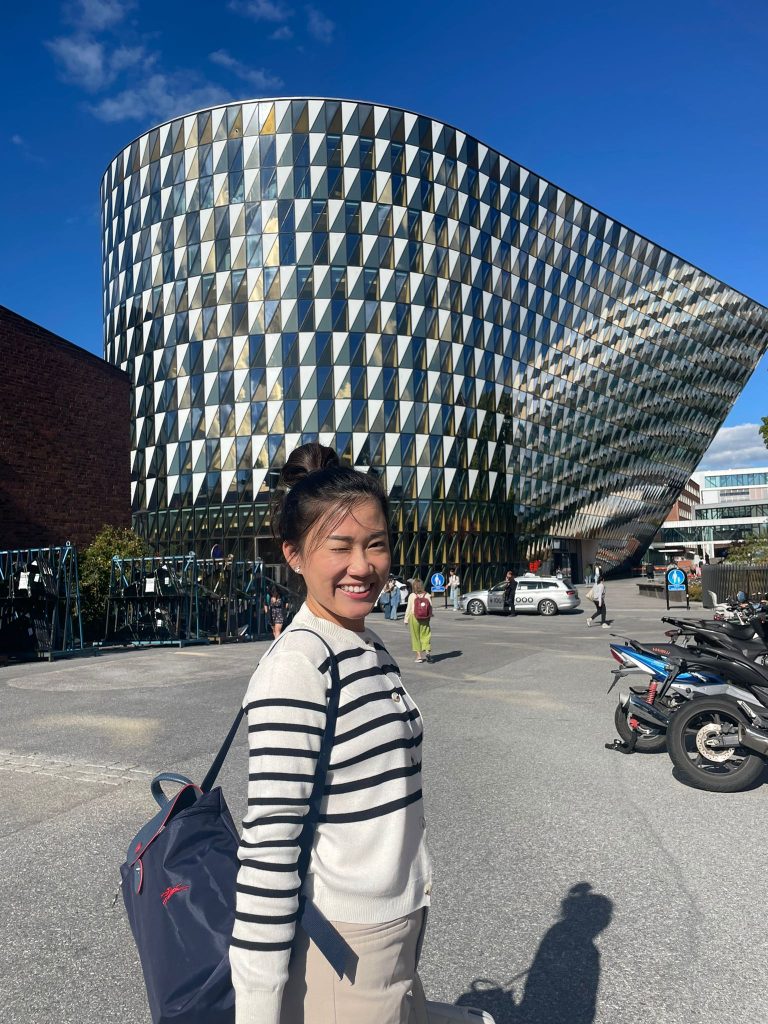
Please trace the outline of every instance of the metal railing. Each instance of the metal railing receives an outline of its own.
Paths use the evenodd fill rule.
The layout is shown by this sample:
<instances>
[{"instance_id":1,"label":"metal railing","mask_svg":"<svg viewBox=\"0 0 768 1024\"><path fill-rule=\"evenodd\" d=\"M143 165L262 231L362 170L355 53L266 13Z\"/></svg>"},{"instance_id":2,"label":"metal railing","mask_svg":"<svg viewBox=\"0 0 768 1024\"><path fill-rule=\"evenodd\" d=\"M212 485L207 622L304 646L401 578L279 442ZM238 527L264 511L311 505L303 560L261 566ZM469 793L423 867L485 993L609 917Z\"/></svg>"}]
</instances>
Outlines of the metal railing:
<instances>
[{"instance_id":1,"label":"metal railing","mask_svg":"<svg viewBox=\"0 0 768 1024\"><path fill-rule=\"evenodd\" d=\"M714 603L710 595L714 595L717 601L721 601L742 591L748 595L758 593L762 594L768 591L768 566L754 566L734 564L724 564L722 565L706 565L702 567L702 599L704 608L712 608Z\"/></svg>"},{"instance_id":2,"label":"metal railing","mask_svg":"<svg viewBox=\"0 0 768 1024\"><path fill-rule=\"evenodd\" d=\"M139 646L185 646L191 644L240 641L267 637L271 633L266 612L266 596L275 585L294 611L301 602L301 597L276 580L280 567L266 566L261 562L203 558L191 553L185 556L112 558L103 645L116 644Z\"/></svg>"},{"instance_id":3,"label":"metal railing","mask_svg":"<svg viewBox=\"0 0 768 1024\"><path fill-rule=\"evenodd\" d=\"M56 547L13 549L0 551L0 654L16 659L45 658L50 661L57 657L74 654L84 649L81 610L77 551L70 543Z\"/></svg>"}]
</instances>

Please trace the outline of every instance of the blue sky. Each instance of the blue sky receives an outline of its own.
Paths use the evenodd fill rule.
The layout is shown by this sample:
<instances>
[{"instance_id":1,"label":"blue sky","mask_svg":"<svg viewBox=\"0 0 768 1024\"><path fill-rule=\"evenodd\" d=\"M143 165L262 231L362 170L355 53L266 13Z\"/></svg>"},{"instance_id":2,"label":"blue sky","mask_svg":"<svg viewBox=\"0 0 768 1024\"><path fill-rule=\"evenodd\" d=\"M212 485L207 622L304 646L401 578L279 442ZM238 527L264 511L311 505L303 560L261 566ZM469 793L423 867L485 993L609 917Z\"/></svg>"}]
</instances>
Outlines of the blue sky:
<instances>
[{"instance_id":1,"label":"blue sky","mask_svg":"<svg viewBox=\"0 0 768 1024\"><path fill-rule=\"evenodd\" d=\"M373 5L325 0L312 4L282 0L173 0L151 3L146 0L45 0L17 6L4 19L5 58L0 73L3 244L0 250L0 302L90 350L101 353L99 182L107 163L121 147L153 124L212 103L265 95L323 95L375 100L414 109L457 125L759 301L768 304L768 203L766 197L768 74L768 7L760 0L704 0L518 3L399 0ZM707 457L733 466L768 462L754 426L768 411L765 356Z\"/></svg>"}]
</instances>

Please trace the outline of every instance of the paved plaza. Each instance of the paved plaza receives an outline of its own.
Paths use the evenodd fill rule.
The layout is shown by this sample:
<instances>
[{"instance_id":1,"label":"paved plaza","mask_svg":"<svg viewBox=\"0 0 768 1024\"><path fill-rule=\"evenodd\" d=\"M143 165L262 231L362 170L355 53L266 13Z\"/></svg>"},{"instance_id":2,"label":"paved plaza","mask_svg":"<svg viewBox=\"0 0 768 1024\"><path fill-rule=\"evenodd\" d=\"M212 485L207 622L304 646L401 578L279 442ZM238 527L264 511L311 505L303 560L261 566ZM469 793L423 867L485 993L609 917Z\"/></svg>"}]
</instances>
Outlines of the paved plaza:
<instances>
[{"instance_id":1,"label":"paved plaza","mask_svg":"<svg viewBox=\"0 0 768 1024\"><path fill-rule=\"evenodd\" d=\"M768 945L763 895L768 787L730 796L698 792L675 781L667 754L623 756L603 749L614 734L608 630L586 629L584 612L552 619L462 616L439 606L434 622L434 664L415 665L402 621L370 620L401 664L403 679L425 717L425 800L436 883L421 971L431 997L483 1006L502 1024L702 1024L731 1018L767 1022ZM153 810L148 781L157 770L176 769L199 780L227 729L265 643L118 652L83 659L0 667L0 866L0 921L0 1008L7 1024L144 1024L149 1021L138 960L121 902L111 908L126 845ZM615 629L643 639L660 638L663 603L637 597L634 582L608 584L607 605ZM243 816L246 791L245 733L242 729L221 778L236 821Z\"/></svg>"}]
</instances>

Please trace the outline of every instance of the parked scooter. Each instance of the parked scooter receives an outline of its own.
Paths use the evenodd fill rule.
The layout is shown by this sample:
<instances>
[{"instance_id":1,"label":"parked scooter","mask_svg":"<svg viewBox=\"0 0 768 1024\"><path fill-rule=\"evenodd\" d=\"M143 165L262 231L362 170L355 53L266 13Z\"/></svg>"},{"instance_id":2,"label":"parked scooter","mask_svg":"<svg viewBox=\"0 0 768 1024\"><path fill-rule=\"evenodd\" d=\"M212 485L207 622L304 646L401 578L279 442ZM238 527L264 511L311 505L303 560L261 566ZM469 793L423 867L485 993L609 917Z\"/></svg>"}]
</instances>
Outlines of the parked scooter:
<instances>
[{"instance_id":1,"label":"parked scooter","mask_svg":"<svg viewBox=\"0 0 768 1024\"><path fill-rule=\"evenodd\" d=\"M746 622L753 614L764 612L768 612L768 594L754 594L748 598L744 591L739 591L736 595L727 597L725 601L713 604L713 617L715 621L720 621L742 623Z\"/></svg>"},{"instance_id":2,"label":"parked scooter","mask_svg":"<svg viewBox=\"0 0 768 1024\"><path fill-rule=\"evenodd\" d=\"M768 661L768 631L765 614L753 614L744 622L718 622L711 620L698 620L680 619L663 616L661 621L675 627L664 634L677 644L682 637L685 644L692 646L733 650L752 660Z\"/></svg>"},{"instance_id":3,"label":"parked scooter","mask_svg":"<svg viewBox=\"0 0 768 1024\"><path fill-rule=\"evenodd\" d=\"M758 703L749 691L741 688L722 675L720 663L706 664L706 654L692 649L694 653L702 653L701 663L694 669L679 669L679 660L685 650L678 647L666 657L653 656L636 649L639 645L628 647L611 644L611 655L620 663L608 692L623 678L643 675L651 680L634 686L630 683L628 692L620 693L614 716L614 724L621 740L605 746L626 753L637 751L650 753L663 751L667 746L667 731L671 720L681 707L691 700L702 696L723 697Z\"/></svg>"},{"instance_id":4,"label":"parked scooter","mask_svg":"<svg viewBox=\"0 0 768 1024\"><path fill-rule=\"evenodd\" d=\"M611 643L611 655L618 664L609 693L621 678L638 675L650 677L648 683L631 686L629 693L621 695L614 716L614 724L622 742L606 746L628 753L633 751L658 752L666 748L666 730L669 717L687 700L696 695L728 696L749 701L751 695L735 688L724 678L717 663L711 670L677 673L674 682L666 686L661 694L658 688L668 680L671 660L674 664L685 649L674 643L657 643L645 644L626 638L624 644ZM677 629L668 633L674 640L683 634L704 650L732 649L735 653L761 662L768 659L768 647L765 641L752 642L739 637L737 630L741 630L742 637L747 630L766 636L766 618L758 617L748 627L732 627L727 631L712 630L709 623L697 623L667 618L663 620L678 625Z\"/></svg>"},{"instance_id":5,"label":"parked scooter","mask_svg":"<svg viewBox=\"0 0 768 1024\"><path fill-rule=\"evenodd\" d=\"M725 680L749 694L749 698L738 698L731 694L716 697L704 692L696 696L671 717L667 729L667 748L671 759L681 776L694 787L714 792L737 792L747 788L759 778L768 759L768 670L731 651L687 651L674 667L677 673L697 671L701 668L710 672L716 664ZM670 686L674 681L674 671L670 676Z\"/></svg>"}]
</instances>

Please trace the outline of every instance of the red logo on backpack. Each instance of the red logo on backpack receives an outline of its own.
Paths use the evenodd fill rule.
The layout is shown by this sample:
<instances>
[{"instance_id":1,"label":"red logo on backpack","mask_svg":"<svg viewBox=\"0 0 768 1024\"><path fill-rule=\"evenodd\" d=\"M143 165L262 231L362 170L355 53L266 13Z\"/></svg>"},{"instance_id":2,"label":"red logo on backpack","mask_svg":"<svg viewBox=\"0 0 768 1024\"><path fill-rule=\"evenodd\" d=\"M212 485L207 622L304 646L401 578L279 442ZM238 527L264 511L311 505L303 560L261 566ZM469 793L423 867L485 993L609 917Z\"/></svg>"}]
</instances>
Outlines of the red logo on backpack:
<instances>
[{"instance_id":1,"label":"red logo on backpack","mask_svg":"<svg viewBox=\"0 0 768 1024\"><path fill-rule=\"evenodd\" d=\"M432 611L430 599L423 595L419 595L415 597L414 606L414 616L417 621L424 622L428 622L431 617Z\"/></svg>"},{"instance_id":2,"label":"red logo on backpack","mask_svg":"<svg viewBox=\"0 0 768 1024\"><path fill-rule=\"evenodd\" d=\"M188 885L177 885L172 887L168 887L161 895L162 906L166 906L171 898L173 896L180 892L189 890L190 886Z\"/></svg>"}]
</instances>

